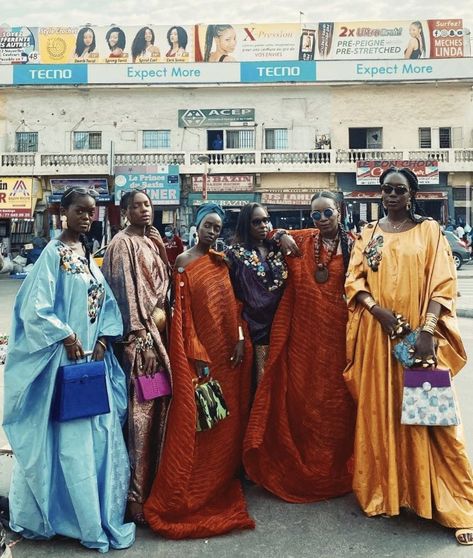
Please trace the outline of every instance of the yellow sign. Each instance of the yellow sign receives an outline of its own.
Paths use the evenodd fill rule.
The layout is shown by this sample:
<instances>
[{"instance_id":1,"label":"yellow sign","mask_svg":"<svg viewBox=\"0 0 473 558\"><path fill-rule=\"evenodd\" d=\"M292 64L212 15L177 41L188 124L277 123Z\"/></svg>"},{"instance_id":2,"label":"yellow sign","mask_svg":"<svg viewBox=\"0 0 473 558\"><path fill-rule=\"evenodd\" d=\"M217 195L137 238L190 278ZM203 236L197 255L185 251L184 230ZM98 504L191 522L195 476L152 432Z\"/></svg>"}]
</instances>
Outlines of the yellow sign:
<instances>
[{"instance_id":1,"label":"yellow sign","mask_svg":"<svg viewBox=\"0 0 473 558\"><path fill-rule=\"evenodd\" d=\"M0 218L32 218L32 201L33 181L33 177L5 177L0 179Z\"/></svg>"}]
</instances>

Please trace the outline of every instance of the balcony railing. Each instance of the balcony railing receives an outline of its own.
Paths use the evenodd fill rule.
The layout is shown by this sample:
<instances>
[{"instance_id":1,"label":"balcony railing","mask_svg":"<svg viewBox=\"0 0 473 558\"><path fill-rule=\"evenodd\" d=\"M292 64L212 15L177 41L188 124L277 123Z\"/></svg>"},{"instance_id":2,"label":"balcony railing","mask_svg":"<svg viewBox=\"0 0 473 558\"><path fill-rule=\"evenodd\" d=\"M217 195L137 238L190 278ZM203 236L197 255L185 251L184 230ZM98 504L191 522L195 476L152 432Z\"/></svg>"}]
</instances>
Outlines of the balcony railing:
<instances>
[{"instance_id":1,"label":"balcony railing","mask_svg":"<svg viewBox=\"0 0 473 558\"><path fill-rule=\"evenodd\" d=\"M208 171L214 173L302 172L355 172L357 162L375 160L429 160L438 162L440 171L447 172L473 172L473 148L451 149L377 150L367 149L293 150L267 150L263 151L249 150L202 151L196 152L148 152L115 153L113 157L107 152L55 153L0 153L0 175L13 176L18 174L43 176L74 175L113 175L115 166L144 166L179 165L181 173L195 174L204 172L205 166L203 161L208 158Z\"/></svg>"}]
</instances>

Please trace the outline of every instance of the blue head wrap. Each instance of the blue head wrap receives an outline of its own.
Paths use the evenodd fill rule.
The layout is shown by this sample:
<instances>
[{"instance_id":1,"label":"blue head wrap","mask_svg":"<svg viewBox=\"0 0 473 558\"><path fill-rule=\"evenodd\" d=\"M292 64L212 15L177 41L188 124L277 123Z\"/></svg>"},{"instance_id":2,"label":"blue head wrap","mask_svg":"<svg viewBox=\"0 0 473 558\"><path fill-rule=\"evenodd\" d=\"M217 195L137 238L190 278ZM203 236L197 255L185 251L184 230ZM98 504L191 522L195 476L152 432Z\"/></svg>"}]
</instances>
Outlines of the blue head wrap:
<instances>
[{"instance_id":1,"label":"blue head wrap","mask_svg":"<svg viewBox=\"0 0 473 558\"><path fill-rule=\"evenodd\" d=\"M195 222L197 228L199 227L204 217L209 214L213 213L217 213L223 222L225 215L225 211L217 204L212 202L208 202L201 205L198 210L196 215Z\"/></svg>"}]
</instances>

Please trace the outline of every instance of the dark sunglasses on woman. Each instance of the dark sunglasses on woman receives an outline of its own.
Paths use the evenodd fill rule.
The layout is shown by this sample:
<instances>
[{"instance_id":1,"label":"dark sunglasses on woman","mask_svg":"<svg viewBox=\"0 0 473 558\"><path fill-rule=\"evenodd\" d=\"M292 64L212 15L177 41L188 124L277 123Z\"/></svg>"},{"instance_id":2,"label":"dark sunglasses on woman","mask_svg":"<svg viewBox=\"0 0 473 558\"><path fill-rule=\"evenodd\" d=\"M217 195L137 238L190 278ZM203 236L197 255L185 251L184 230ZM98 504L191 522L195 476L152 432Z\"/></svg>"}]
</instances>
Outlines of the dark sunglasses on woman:
<instances>
[{"instance_id":1,"label":"dark sunglasses on woman","mask_svg":"<svg viewBox=\"0 0 473 558\"><path fill-rule=\"evenodd\" d=\"M382 192L388 195L395 191L396 195L402 195L407 194L408 190L405 186L401 185L397 185L383 184L381 187Z\"/></svg>"},{"instance_id":2,"label":"dark sunglasses on woman","mask_svg":"<svg viewBox=\"0 0 473 558\"><path fill-rule=\"evenodd\" d=\"M260 226L262 223L266 225L266 223L267 225L270 221L269 217L266 217L262 218L256 218L251 221L251 224L254 226Z\"/></svg>"},{"instance_id":3,"label":"dark sunglasses on woman","mask_svg":"<svg viewBox=\"0 0 473 558\"><path fill-rule=\"evenodd\" d=\"M83 194L87 194L91 196L92 197L96 197L99 195L98 192L93 189L90 189L82 187L76 187L78 188L73 188L64 196L67 197L73 193Z\"/></svg>"},{"instance_id":4,"label":"dark sunglasses on woman","mask_svg":"<svg viewBox=\"0 0 473 558\"><path fill-rule=\"evenodd\" d=\"M326 208L323 212L317 210L312 212L310 216L314 221L318 221L322 219L322 215L323 216L328 219L332 217L334 214L336 210L330 208Z\"/></svg>"}]
</instances>

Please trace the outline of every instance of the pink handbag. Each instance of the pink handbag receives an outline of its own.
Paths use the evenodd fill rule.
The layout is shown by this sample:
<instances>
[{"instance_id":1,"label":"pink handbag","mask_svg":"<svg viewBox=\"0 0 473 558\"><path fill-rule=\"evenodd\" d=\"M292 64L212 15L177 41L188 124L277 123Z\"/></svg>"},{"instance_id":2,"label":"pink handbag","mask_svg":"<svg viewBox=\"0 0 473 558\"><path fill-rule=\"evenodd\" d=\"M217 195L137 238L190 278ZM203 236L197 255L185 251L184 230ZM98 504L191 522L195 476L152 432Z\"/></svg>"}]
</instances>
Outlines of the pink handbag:
<instances>
[{"instance_id":1,"label":"pink handbag","mask_svg":"<svg viewBox=\"0 0 473 558\"><path fill-rule=\"evenodd\" d=\"M154 375L150 376L142 375L134 379L137 398L140 403L171 394L171 387L167 371L163 368L159 368Z\"/></svg>"}]
</instances>

